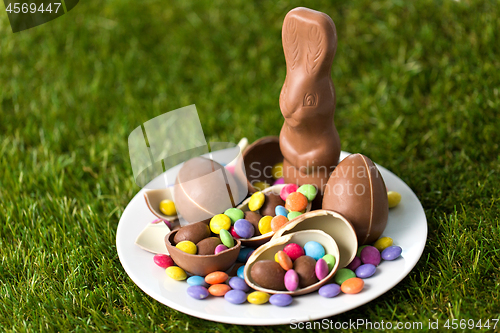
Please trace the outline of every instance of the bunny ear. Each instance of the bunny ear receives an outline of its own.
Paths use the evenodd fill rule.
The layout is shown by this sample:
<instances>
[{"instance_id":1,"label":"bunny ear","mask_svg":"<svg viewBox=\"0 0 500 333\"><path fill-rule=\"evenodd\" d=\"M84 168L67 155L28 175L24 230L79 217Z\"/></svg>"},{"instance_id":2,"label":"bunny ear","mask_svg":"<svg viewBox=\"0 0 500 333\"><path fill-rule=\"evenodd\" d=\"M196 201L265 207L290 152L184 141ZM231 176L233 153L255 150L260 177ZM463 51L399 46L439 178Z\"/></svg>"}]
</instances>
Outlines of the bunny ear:
<instances>
[{"instance_id":1,"label":"bunny ear","mask_svg":"<svg viewBox=\"0 0 500 333\"><path fill-rule=\"evenodd\" d=\"M309 31L308 36L308 41L306 61L306 70L309 75L317 71L320 66L317 66L323 61L320 61L324 50L323 41L323 35L317 25L312 25Z\"/></svg>"},{"instance_id":2,"label":"bunny ear","mask_svg":"<svg viewBox=\"0 0 500 333\"><path fill-rule=\"evenodd\" d=\"M283 26L282 38L283 42L285 57L286 61L289 66L290 70L294 70L298 62L299 54L298 36L297 29L297 23L296 19L292 17L287 17L284 25Z\"/></svg>"}]
</instances>

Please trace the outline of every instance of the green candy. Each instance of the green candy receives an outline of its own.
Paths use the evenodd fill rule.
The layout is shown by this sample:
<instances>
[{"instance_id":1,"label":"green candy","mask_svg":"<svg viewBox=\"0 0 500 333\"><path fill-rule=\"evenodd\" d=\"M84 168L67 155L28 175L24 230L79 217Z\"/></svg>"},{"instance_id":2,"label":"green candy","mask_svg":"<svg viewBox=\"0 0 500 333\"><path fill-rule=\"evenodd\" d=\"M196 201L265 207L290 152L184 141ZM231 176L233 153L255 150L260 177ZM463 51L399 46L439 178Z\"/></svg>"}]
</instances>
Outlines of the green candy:
<instances>
[{"instance_id":1,"label":"green candy","mask_svg":"<svg viewBox=\"0 0 500 333\"><path fill-rule=\"evenodd\" d=\"M219 235L222 243L228 248L232 248L234 245L234 240L232 236L227 230L223 229L221 229Z\"/></svg>"},{"instance_id":2,"label":"green candy","mask_svg":"<svg viewBox=\"0 0 500 333\"><path fill-rule=\"evenodd\" d=\"M331 271L335 265L336 261L336 259L333 255L329 254L326 254L322 259L326 261L328 265L329 271Z\"/></svg>"},{"instance_id":3,"label":"green candy","mask_svg":"<svg viewBox=\"0 0 500 333\"><path fill-rule=\"evenodd\" d=\"M237 208L229 208L223 213L230 218L232 224L234 225L234 224L237 220L245 218L244 217L244 212L241 210Z\"/></svg>"},{"instance_id":4,"label":"green candy","mask_svg":"<svg viewBox=\"0 0 500 333\"><path fill-rule=\"evenodd\" d=\"M300 212L292 211L290 212L289 212L287 217L289 221L303 214Z\"/></svg>"},{"instance_id":5,"label":"green candy","mask_svg":"<svg viewBox=\"0 0 500 333\"><path fill-rule=\"evenodd\" d=\"M314 200L317 194L317 190L315 186L309 184L305 184L301 186L300 186L297 191L298 192L304 195L308 200L310 202Z\"/></svg>"},{"instance_id":6,"label":"green candy","mask_svg":"<svg viewBox=\"0 0 500 333\"><path fill-rule=\"evenodd\" d=\"M338 270L334 277L334 282L338 284L338 285L342 285L343 282L351 278L356 277L356 275L352 270L345 268L341 268L343 269Z\"/></svg>"},{"instance_id":7,"label":"green candy","mask_svg":"<svg viewBox=\"0 0 500 333\"><path fill-rule=\"evenodd\" d=\"M357 257L360 257L361 251L367 246L369 245L363 245L359 247L356 254Z\"/></svg>"}]
</instances>

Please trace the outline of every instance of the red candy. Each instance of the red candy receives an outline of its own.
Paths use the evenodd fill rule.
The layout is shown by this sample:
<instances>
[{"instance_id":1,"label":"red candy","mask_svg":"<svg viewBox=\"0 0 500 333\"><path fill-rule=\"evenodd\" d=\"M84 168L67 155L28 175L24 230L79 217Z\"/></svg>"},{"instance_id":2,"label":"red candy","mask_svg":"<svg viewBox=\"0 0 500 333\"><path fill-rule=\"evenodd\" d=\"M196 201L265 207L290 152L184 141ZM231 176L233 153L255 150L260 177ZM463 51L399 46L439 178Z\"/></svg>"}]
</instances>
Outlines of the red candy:
<instances>
[{"instance_id":1,"label":"red candy","mask_svg":"<svg viewBox=\"0 0 500 333\"><path fill-rule=\"evenodd\" d=\"M230 233L233 237L233 238L238 239L242 238L236 233L236 232L234 228L234 226L231 226L229 231Z\"/></svg>"},{"instance_id":2,"label":"red candy","mask_svg":"<svg viewBox=\"0 0 500 333\"><path fill-rule=\"evenodd\" d=\"M154 261L158 266L163 268L167 268L171 266L175 265L174 262L169 255L162 254L158 254L153 257Z\"/></svg>"},{"instance_id":3,"label":"red candy","mask_svg":"<svg viewBox=\"0 0 500 333\"><path fill-rule=\"evenodd\" d=\"M302 256L305 255L304 249L299 245L295 243L291 243L287 245L286 245L283 250L290 258L293 261Z\"/></svg>"},{"instance_id":4,"label":"red candy","mask_svg":"<svg viewBox=\"0 0 500 333\"><path fill-rule=\"evenodd\" d=\"M282 189L280 193L280 196L285 202L289 194L297 191L298 187L296 184L286 184Z\"/></svg>"}]
</instances>

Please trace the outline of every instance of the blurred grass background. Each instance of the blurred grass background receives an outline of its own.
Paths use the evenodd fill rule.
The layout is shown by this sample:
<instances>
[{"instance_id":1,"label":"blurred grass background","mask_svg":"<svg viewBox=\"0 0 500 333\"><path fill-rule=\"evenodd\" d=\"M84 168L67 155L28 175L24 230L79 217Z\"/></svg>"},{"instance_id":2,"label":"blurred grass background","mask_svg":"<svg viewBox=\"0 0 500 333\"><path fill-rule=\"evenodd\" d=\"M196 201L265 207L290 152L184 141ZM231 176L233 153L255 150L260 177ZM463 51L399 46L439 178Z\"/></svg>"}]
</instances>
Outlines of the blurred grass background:
<instances>
[{"instance_id":1,"label":"blurred grass background","mask_svg":"<svg viewBox=\"0 0 500 333\"><path fill-rule=\"evenodd\" d=\"M146 1L113 0L107 1L82 1L67 14L47 24L15 34L11 32L4 5L0 5L0 331L86 331L90 330L161 331L253 332L258 329L208 322L175 311L146 296L126 275L116 254L115 231L123 210L139 189L134 182L127 149L127 135L138 125L165 112L195 103L208 141L236 141L245 136L251 141L265 135L277 135L283 122L277 99L286 74L281 42L281 24L287 11L301 5L328 13L336 24L339 42L332 73L337 95L336 125L345 151L363 153L400 176L416 193L425 208L429 229L428 241L423 256L412 272L391 291L362 307L332 318L337 321L362 318L372 321L419 321L455 319L499 319L500 214L500 115L500 4L495 1L348 1ZM264 331L287 331L286 326L259 328Z\"/></svg>"}]
</instances>

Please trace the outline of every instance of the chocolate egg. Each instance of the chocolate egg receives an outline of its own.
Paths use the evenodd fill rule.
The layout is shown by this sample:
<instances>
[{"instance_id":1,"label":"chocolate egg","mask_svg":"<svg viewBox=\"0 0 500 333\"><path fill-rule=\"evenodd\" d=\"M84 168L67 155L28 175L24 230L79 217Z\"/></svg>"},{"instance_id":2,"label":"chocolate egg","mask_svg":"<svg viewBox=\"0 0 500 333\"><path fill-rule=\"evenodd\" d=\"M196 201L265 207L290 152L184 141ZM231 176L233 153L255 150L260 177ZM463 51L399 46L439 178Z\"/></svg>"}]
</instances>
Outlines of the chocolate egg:
<instances>
[{"instance_id":1,"label":"chocolate egg","mask_svg":"<svg viewBox=\"0 0 500 333\"><path fill-rule=\"evenodd\" d=\"M348 265L354 258L357 251L358 245L356 233L350 222L343 216L336 212L328 210L315 210L302 214L285 225L275 233L270 242L272 242L276 239L289 234L304 230L322 230L334 239L338 247L340 254L339 268L342 268Z\"/></svg>"},{"instance_id":2,"label":"chocolate egg","mask_svg":"<svg viewBox=\"0 0 500 333\"><path fill-rule=\"evenodd\" d=\"M215 249L218 245L222 244L221 240L217 237L208 237L198 242L196 245L198 249L198 255L210 255L215 253Z\"/></svg>"},{"instance_id":3,"label":"chocolate egg","mask_svg":"<svg viewBox=\"0 0 500 333\"><path fill-rule=\"evenodd\" d=\"M251 269L250 274L254 282L264 288L278 291L285 290L284 280L284 276L286 272L280 265L280 264L273 260L260 260L253 265Z\"/></svg>"},{"instance_id":4,"label":"chocolate egg","mask_svg":"<svg viewBox=\"0 0 500 333\"><path fill-rule=\"evenodd\" d=\"M293 264L293 268L299 277L299 287L304 288L309 286L319 281L318 280L315 272L316 260L309 256L305 255L296 259Z\"/></svg>"},{"instance_id":5,"label":"chocolate egg","mask_svg":"<svg viewBox=\"0 0 500 333\"><path fill-rule=\"evenodd\" d=\"M254 236L258 236L261 235L261 234L258 228L258 224L260 220L263 216L260 214L256 212L249 211L245 211L244 214L244 219L245 219L251 223L254 227L254 231L255 230Z\"/></svg>"},{"instance_id":6,"label":"chocolate egg","mask_svg":"<svg viewBox=\"0 0 500 333\"><path fill-rule=\"evenodd\" d=\"M176 206L177 210L185 220L191 223L208 220L217 214L221 213L237 204L238 185L231 173L218 163L210 159L202 157L196 157L185 162L177 175L173 191Z\"/></svg>"},{"instance_id":7,"label":"chocolate egg","mask_svg":"<svg viewBox=\"0 0 500 333\"><path fill-rule=\"evenodd\" d=\"M265 182L269 184L273 184L274 180L272 176L272 167L278 163L283 162L283 156L280 149L278 136L268 136L257 140L247 147L243 154L244 163L247 180L248 192L253 193L258 190L252 185L258 182Z\"/></svg>"},{"instance_id":8,"label":"chocolate egg","mask_svg":"<svg viewBox=\"0 0 500 333\"><path fill-rule=\"evenodd\" d=\"M309 293L318 289L329 281L334 275L338 269L341 258L338 247L335 241L331 236L324 232L319 230L302 230L279 237L272 240L256 249L248 259L244 269L244 278L248 285L253 289L268 293L274 294L279 293L279 294L300 295ZM332 255L337 259L333 267L325 278L310 285L303 288L301 287L293 291L283 290L278 290L264 287L254 279L253 267L262 261L275 261L274 257L277 252L283 250L285 246L291 243L295 243L303 247L308 241L315 241L321 244L327 253ZM303 274L304 285L309 283L314 279L308 279L309 275L305 272L306 264L301 263L298 268ZM315 277L315 267L313 264L312 269L312 273Z\"/></svg>"},{"instance_id":9,"label":"chocolate egg","mask_svg":"<svg viewBox=\"0 0 500 333\"><path fill-rule=\"evenodd\" d=\"M269 232L262 236L260 233L254 235L254 237L247 239L242 239L241 241L243 246L251 247L256 248L265 243L269 241L269 239L273 236L274 232ZM275 195L279 195L281 191L285 184L278 185L274 185L265 189L261 191L266 197L271 193ZM250 201L250 198L248 198L244 201L237 207L246 213L249 210L248 205ZM258 220L256 224L249 220L253 225L254 223L255 230L259 230L258 225ZM311 211L311 203L309 202L307 206L306 211ZM273 207L273 214L270 216L275 216L275 212ZM258 214L263 215L260 209Z\"/></svg>"},{"instance_id":10,"label":"chocolate egg","mask_svg":"<svg viewBox=\"0 0 500 333\"><path fill-rule=\"evenodd\" d=\"M389 210L387 192L383 178L379 171L372 161L366 156L359 154L352 154L339 163L331 175L325 189L322 208L338 212L347 218L353 225L357 236L359 245L374 243L382 235L387 223Z\"/></svg>"},{"instance_id":11,"label":"chocolate egg","mask_svg":"<svg viewBox=\"0 0 500 333\"><path fill-rule=\"evenodd\" d=\"M177 244L182 241L188 240L196 244L205 238L210 237L211 233L209 227L206 223L202 222L196 222L198 223L189 224L180 228L176 234L175 238L173 239L176 245Z\"/></svg>"},{"instance_id":12,"label":"chocolate egg","mask_svg":"<svg viewBox=\"0 0 500 333\"><path fill-rule=\"evenodd\" d=\"M259 210L261 215L266 216L272 216L274 217L276 215L275 210L276 206L281 205L281 206L285 206L285 202L280 196L280 195L273 192L267 192L265 195L265 201L263 205Z\"/></svg>"},{"instance_id":13,"label":"chocolate egg","mask_svg":"<svg viewBox=\"0 0 500 333\"><path fill-rule=\"evenodd\" d=\"M170 232L165 238L165 242L168 252L175 263L185 271L194 275L205 276L210 273L217 271L226 271L236 262L241 246L241 242L236 239L233 247L219 253L210 255L201 255L199 254L195 255L186 253L175 247L174 242L175 236L181 229Z\"/></svg>"}]
</instances>

